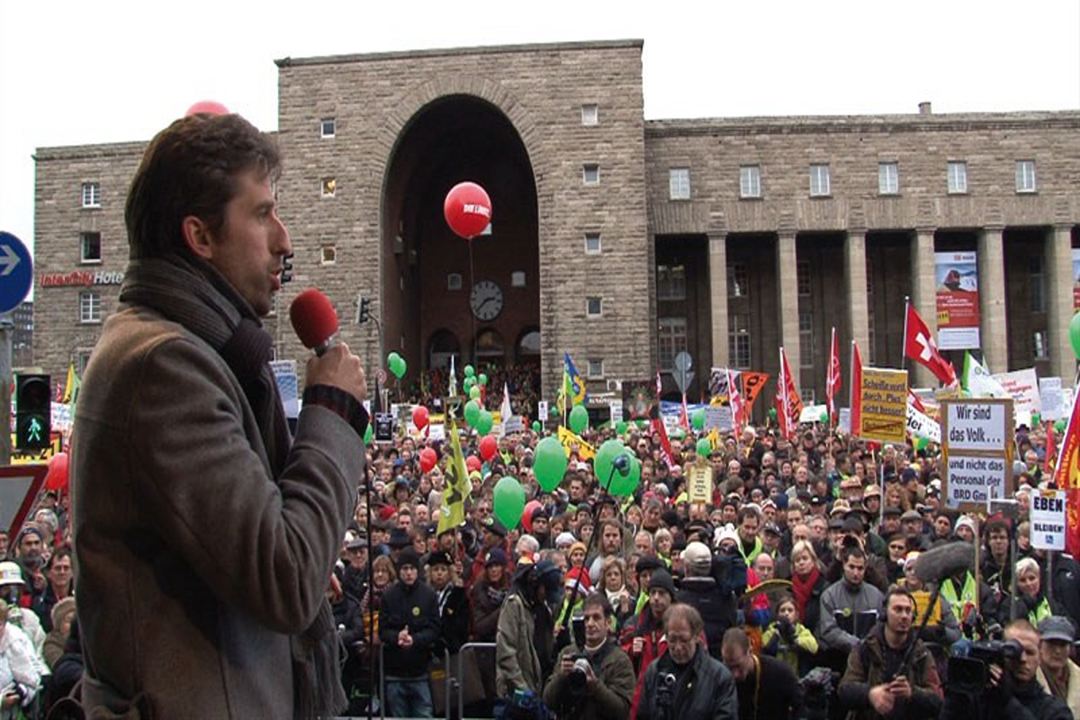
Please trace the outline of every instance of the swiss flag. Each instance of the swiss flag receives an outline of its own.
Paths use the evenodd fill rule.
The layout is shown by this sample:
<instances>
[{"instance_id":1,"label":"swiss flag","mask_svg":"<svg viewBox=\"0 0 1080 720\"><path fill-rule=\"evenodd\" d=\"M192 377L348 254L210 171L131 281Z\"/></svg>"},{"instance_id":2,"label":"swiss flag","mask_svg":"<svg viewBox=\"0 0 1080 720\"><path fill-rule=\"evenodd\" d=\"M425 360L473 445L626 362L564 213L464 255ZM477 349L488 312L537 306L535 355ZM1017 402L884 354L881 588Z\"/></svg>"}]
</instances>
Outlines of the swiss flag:
<instances>
[{"instance_id":1,"label":"swiss flag","mask_svg":"<svg viewBox=\"0 0 1080 720\"><path fill-rule=\"evenodd\" d=\"M833 327L830 357L826 380L826 391L827 409L831 424L836 415L835 396L842 386L842 377L841 372L839 342L835 327Z\"/></svg>"},{"instance_id":2,"label":"swiss flag","mask_svg":"<svg viewBox=\"0 0 1080 720\"><path fill-rule=\"evenodd\" d=\"M912 305L907 303L906 332L904 348L905 356L927 367L939 380L943 385L954 385L957 381L954 368L939 352L930 330Z\"/></svg>"}]
</instances>

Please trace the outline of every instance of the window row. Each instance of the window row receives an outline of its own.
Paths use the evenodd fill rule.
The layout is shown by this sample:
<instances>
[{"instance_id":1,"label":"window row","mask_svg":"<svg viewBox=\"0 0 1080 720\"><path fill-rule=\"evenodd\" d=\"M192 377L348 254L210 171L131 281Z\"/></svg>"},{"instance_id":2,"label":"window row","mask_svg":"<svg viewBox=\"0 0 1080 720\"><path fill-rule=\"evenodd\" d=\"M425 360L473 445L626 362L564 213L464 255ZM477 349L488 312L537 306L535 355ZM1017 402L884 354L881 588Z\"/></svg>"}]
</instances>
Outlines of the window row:
<instances>
[{"instance_id":1,"label":"window row","mask_svg":"<svg viewBox=\"0 0 1080 720\"><path fill-rule=\"evenodd\" d=\"M739 195L741 199L759 199L764 197L760 165L744 165L739 167ZM878 166L878 194L884 196L901 194L899 162L881 162ZM831 184L830 165L826 163L809 165L809 197L831 197ZM691 186L690 169L686 167L674 167L669 169L669 200L691 200ZM948 161L946 172L946 189L948 194L968 194L967 161ZM1036 165L1034 160L1017 160L1015 172L1015 191L1021 194L1037 192ZM594 165L584 167L594 169L595 183L599 183L599 167ZM586 173L586 184L595 184L590 182Z\"/></svg>"}]
</instances>

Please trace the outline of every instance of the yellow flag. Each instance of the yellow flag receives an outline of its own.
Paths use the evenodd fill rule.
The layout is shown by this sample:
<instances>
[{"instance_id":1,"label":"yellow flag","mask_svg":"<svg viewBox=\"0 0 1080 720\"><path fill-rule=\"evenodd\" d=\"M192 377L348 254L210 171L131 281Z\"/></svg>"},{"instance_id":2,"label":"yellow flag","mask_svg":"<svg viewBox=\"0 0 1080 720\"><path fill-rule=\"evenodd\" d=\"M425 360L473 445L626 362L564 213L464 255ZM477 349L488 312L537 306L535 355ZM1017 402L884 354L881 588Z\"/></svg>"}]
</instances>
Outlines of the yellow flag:
<instances>
[{"instance_id":1,"label":"yellow flag","mask_svg":"<svg viewBox=\"0 0 1080 720\"><path fill-rule=\"evenodd\" d=\"M594 458L596 454L595 448L585 441L579 436L563 426L559 426L557 430L557 435L568 456L572 451L572 444L578 445L578 455L582 460L586 460Z\"/></svg>"},{"instance_id":2,"label":"yellow flag","mask_svg":"<svg viewBox=\"0 0 1080 720\"><path fill-rule=\"evenodd\" d=\"M451 454L445 471L446 489L441 508L437 530L440 534L446 530L458 527L465 519L464 501L468 491L468 475L455 423L452 415L447 415L447 429L449 436L451 448Z\"/></svg>"}]
</instances>

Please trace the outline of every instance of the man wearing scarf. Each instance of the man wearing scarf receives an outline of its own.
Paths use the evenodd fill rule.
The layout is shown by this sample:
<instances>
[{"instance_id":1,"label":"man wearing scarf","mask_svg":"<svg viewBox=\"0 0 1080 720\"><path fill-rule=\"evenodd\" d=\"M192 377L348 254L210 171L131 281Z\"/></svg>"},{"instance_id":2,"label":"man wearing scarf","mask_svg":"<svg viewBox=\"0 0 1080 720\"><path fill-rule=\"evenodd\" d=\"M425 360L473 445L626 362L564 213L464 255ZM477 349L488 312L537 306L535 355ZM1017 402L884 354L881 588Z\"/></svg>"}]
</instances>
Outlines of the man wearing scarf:
<instances>
[{"instance_id":1,"label":"man wearing scarf","mask_svg":"<svg viewBox=\"0 0 1080 720\"><path fill-rule=\"evenodd\" d=\"M337 663L335 624L325 593L363 472L366 386L359 359L340 343L307 363L303 409L292 439L270 367L274 343L259 319L271 312L292 242L277 213L273 185L281 165L273 140L236 115L195 114L176 121L151 142L132 183L125 211L131 258L116 312L109 318L83 380L75 424L72 460L77 599L86 665L81 697L88 716L260 718L310 718L335 714L346 706Z\"/></svg>"}]
</instances>

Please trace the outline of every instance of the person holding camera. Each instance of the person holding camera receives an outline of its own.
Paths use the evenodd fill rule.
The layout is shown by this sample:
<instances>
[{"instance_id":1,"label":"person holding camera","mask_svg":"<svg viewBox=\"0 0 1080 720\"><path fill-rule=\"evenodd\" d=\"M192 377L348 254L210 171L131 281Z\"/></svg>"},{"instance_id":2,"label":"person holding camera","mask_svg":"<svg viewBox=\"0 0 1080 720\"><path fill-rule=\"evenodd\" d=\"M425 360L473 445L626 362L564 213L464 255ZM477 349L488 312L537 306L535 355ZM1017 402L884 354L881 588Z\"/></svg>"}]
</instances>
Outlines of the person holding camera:
<instances>
[{"instance_id":1,"label":"person holding camera","mask_svg":"<svg viewBox=\"0 0 1080 720\"><path fill-rule=\"evenodd\" d=\"M668 646L667 652L651 664L646 673L641 705L638 710L637 720L738 720L738 708L735 684L732 674L720 661L710 655L702 645L700 639L704 630L704 623L699 612L689 604L677 603L668 608L663 619Z\"/></svg>"},{"instance_id":2,"label":"person holding camera","mask_svg":"<svg viewBox=\"0 0 1080 720\"><path fill-rule=\"evenodd\" d=\"M584 647L580 648L574 643L562 649L555 668L544 689L543 697L545 705L555 709L561 719L576 719L609 718L613 720L622 720L627 717L635 685L635 677L632 663L627 655L608 635L613 609L604 593L593 593L584 600Z\"/></svg>"},{"instance_id":3,"label":"person holding camera","mask_svg":"<svg viewBox=\"0 0 1080 720\"><path fill-rule=\"evenodd\" d=\"M840 703L855 713L857 720L863 718L897 717L912 720L920 718L937 718L942 706L942 689L933 657L913 630L916 602L910 591L899 586L892 586L885 598L885 622L877 625L869 635L855 646L848 656L847 668L837 689Z\"/></svg>"},{"instance_id":4,"label":"person holding camera","mask_svg":"<svg viewBox=\"0 0 1080 720\"><path fill-rule=\"evenodd\" d=\"M995 660L985 663L985 682L979 687L971 687L958 681L950 659L950 681L946 684L945 703L940 720L966 720L973 717L982 720L1070 720L1074 717L1064 701L1047 693L1038 683L1037 676L1040 660L1040 635L1026 619L1017 619L1010 623L1004 630L1004 647Z\"/></svg>"}]
</instances>

